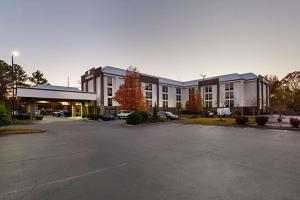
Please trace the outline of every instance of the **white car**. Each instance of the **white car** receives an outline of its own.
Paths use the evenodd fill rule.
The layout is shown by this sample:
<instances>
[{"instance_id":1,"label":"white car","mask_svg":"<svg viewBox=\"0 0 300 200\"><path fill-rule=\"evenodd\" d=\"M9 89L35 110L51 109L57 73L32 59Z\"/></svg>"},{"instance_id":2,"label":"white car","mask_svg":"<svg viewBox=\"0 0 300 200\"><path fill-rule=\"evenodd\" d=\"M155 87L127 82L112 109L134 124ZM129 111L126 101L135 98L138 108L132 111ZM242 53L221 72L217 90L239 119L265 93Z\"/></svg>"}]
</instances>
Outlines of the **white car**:
<instances>
[{"instance_id":1,"label":"white car","mask_svg":"<svg viewBox=\"0 0 300 200\"><path fill-rule=\"evenodd\" d=\"M217 115L220 116L230 116L232 114L230 110L230 108L217 108Z\"/></svg>"},{"instance_id":2,"label":"white car","mask_svg":"<svg viewBox=\"0 0 300 200\"><path fill-rule=\"evenodd\" d=\"M117 115L118 118L126 119L128 116L128 115L132 113L131 111L127 110L120 110Z\"/></svg>"}]
</instances>

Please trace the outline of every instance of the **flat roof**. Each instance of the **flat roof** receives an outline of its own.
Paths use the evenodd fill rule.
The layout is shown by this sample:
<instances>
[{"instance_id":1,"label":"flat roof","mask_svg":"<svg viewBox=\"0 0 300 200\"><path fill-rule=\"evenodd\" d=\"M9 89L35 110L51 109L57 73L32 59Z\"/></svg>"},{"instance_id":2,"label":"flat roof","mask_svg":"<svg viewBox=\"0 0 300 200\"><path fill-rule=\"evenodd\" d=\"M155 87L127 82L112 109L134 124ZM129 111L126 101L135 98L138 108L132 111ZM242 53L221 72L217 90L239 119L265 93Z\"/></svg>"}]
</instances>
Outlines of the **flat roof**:
<instances>
[{"instance_id":1,"label":"flat roof","mask_svg":"<svg viewBox=\"0 0 300 200\"><path fill-rule=\"evenodd\" d=\"M17 97L26 98L30 98L47 99L51 99L70 100L76 100L80 101L81 100L92 101L96 100L96 93L83 92L81 91L60 90L57 88L55 89L30 87L18 87L17 90L16 95Z\"/></svg>"},{"instance_id":2,"label":"flat roof","mask_svg":"<svg viewBox=\"0 0 300 200\"><path fill-rule=\"evenodd\" d=\"M233 74L228 74L219 76L209 77L205 78L205 80L216 79L218 78L220 82L230 81L241 80L250 80L258 78L258 75L257 75L253 73L245 73L241 74L237 73L231 73ZM176 86L185 87L194 86L198 85L198 81L202 81L202 79L198 79L189 81L179 81L171 79L161 77L157 76L150 75L148 74L140 73L140 74L151 77L157 78L159 79L159 83L166 84L174 85ZM126 69L119 68L108 66L102 68L102 72L105 73L113 75L121 76L125 76L126 74Z\"/></svg>"}]
</instances>

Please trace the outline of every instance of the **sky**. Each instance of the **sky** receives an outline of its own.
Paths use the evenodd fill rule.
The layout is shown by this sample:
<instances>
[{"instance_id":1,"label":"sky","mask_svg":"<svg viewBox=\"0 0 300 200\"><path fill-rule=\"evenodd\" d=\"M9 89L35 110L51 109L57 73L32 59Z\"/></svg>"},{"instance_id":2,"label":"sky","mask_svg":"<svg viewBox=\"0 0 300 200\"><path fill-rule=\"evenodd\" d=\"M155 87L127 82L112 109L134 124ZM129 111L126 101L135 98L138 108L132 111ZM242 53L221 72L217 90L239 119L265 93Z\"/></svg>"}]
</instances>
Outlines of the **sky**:
<instances>
[{"instance_id":1,"label":"sky","mask_svg":"<svg viewBox=\"0 0 300 200\"><path fill-rule=\"evenodd\" d=\"M79 87L80 76L91 67L110 66L126 68L130 65L135 65L140 72L183 81L199 79L202 72L212 76L231 73L242 73L251 72L262 75L269 74L275 74L281 78L289 72L300 70L300 0L148 0L0 0L0 60L11 62L11 52L16 49L20 54L14 61L20 65L30 74L38 69L42 71L52 85L67 85L67 77L70 76L70 86Z\"/></svg>"}]
</instances>

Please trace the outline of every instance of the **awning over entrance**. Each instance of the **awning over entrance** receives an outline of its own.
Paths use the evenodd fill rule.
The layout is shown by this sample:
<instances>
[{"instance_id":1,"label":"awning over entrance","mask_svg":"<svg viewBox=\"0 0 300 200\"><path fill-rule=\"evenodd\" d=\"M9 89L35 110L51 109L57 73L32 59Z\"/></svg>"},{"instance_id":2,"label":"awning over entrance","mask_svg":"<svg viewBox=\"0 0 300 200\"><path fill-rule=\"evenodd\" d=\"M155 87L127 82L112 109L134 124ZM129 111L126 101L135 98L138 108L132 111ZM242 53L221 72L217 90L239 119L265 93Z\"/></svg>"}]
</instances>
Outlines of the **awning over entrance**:
<instances>
[{"instance_id":1,"label":"awning over entrance","mask_svg":"<svg viewBox=\"0 0 300 200\"><path fill-rule=\"evenodd\" d=\"M26 112L31 114L32 118L34 118L39 105L41 104L58 103L65 106L69 106L69 111L72 111L72 116L76 116L79 111L81 116L89 114L89 106L94 104L96 100L96 94L94 93L83 92L77 89L78 88L60 86L42 85L37 85L32 87L19 87L16 91L16 95L20 101L20 103L24 102L23 107L24 109L26 106Z\"/></svg>"},{"instance_id":2,"label":"awning over entrance","mask_svg":"<svg viewBox=\"0 0 300 200\"><path fill-rule=\"evenodd\" d=\"M35 87L27 88L17 88L17 97L26 98L46 99L67 100L72 100L77 101L75 100L82 101L96 101L96 94L94 93L90 93L72 90L67 90L67 87L63 87L60 89L59 87L55 86L51 87L51 86L48 88L39 88Z\"/></svg>"}]
</instances>

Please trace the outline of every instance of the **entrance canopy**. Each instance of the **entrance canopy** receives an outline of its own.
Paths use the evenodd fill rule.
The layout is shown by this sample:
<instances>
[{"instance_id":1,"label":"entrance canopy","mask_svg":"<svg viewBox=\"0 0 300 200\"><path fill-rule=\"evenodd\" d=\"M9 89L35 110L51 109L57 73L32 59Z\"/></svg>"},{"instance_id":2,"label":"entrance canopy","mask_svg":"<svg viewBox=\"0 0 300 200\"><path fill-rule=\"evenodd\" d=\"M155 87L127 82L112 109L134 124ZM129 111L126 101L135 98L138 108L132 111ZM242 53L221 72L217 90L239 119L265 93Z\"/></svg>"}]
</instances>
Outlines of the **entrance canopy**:
<instances>
[{"instance_id":1,"label":"entrance canopy","mask_svg":"<svg viewBox=\"0 0 300 200\"><path fill-rule=\"evenodd\" d=\"M71 101L69 100L76 101L96 101L96 94L94 93L83 92L73 87L54 86L46 85L36 85L36 86L25 88L26 87L21 87L17 88L16 94L18 94L15 96L22 98L28 98L43 99L48 100L46 99L53 100L62 100Z\"/></svg>"}]
</instances>

